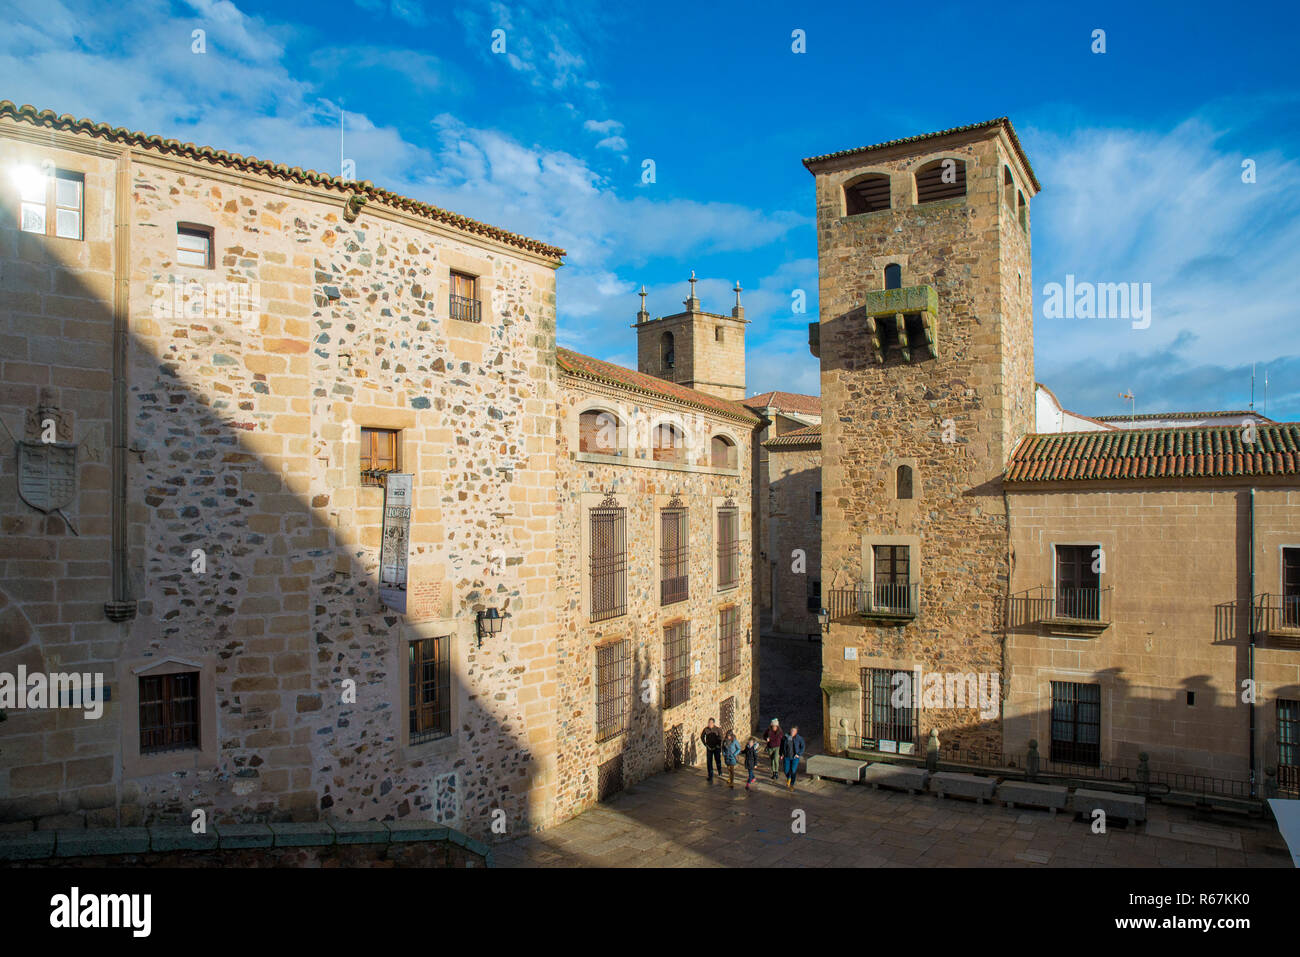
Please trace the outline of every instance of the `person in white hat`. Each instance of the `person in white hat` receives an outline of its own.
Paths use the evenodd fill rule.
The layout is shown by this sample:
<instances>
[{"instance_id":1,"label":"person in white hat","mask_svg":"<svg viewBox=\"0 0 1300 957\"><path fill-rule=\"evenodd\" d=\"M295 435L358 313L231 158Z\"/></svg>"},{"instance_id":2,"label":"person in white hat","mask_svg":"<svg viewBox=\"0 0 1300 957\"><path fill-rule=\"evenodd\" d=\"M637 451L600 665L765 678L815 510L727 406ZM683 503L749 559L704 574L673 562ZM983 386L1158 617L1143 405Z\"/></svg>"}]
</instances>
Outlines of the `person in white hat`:
<instances>
[{"instance_id":1,"label":"person in white hat","mask_svg":"<svg viewBox=\"0 0 1300 957\"><path fill-rule=\"evenodd\" d=\"M780 768L781 756L781 747L784 735L780 727L778 719L773 718L767 731L766 740L771 767L771 775L773 780L777 779Z\"/></svg>"}]
</instances>

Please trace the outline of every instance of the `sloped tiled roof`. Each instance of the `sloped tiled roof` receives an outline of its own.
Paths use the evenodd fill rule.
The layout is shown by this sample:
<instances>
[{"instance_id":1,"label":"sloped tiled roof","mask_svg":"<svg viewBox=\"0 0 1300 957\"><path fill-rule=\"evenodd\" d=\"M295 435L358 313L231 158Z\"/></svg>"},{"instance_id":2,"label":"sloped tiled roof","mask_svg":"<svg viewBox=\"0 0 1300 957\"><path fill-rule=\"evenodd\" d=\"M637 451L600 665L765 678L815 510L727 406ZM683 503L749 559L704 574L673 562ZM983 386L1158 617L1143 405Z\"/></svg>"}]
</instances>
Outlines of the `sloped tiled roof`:
<instances>
[{"instance_id":1,"label":"sloped tiled roof","mask_svg":"<svg viewBox=\"0 0 1300 957\"><path fill-rule=\"evenodd\" d=\"M1157 412L1138 414L1128 414L1096 416L1095 419L1104 422L1127 422L1159 419L1182 420L1229 417L1238 418L1254 417L1265 422L1273 421L1255 411L1247 410L1223 410L1221 411L1186 412Z\"/></svg>"},{"instance_id":2,"label":"sloped tiled roof","mask_svg":"<svg viewBox=\"0 0 1300 957\"><path fill-rule=\"evenodd\" d=\"M804 159L802 165L811 170L813 165L827 161L895 146L916 143L951 135L999 126L1004 129L1015 150L1035 189L1041 192L1041 186L1023 150L1013 127L1008 117L1001 117L991 120L924 134L887 141L867 146L834 152Z\"/></svg>"},{"instance_id":3,"label":"sloped tiled roof","mask_svg":"<svg viewBox=\"0 0 1300 957\"><path fill-rule=\"evenodd\" d=\"M646 374L584 355L559 346L556 351L558 368L571 375L624 388L722 415L753 425L760 421L758 416L741 404Z\"/></svg>"},{"instance_id":4,"label":"sloped tiled roof","mask_svg":"<svg viewBox=\"0 0 1300 957\"><path fill-rule=\"evenodd\" d=\"M778 391L770 391L755 395L743 400L743 404L752 409L759 410L770 407L782 412L811 415L821 415L820 397L816 396Z\"/></svg>"},{"instance_id":5,"label":"sloped tiled roof","mask_svg":"<svg viewBox=\"0 0 1300 957\"><path fill-rule=\"evenodd\" d=\"M1012 454L1005 476L1008 482L1030 482L1147 479L1246 477L1289 475L1300 475L1300 423L1257 424L1253 442L1245 442L1248 432L1243 426L1189 427L1030 435L1021 440Z\"/></svg>"},{"instance_id":6,"label":"sloped tiled roof","mask_svg":"<svg viewBox=\"0 0 1300 957\"><path fill-rule=\"evenodd\" d=\"M483 236L558 261L565 255L563 249L458 215L423 202L374 186L370 181L351 181L330 175L215 149L95 122L84 118L79 120L68 114L60 115L28 105L16 106L12 101L4 100L0 102L0 117L31 124L36 127L86 134L99 139L250 173L322 188L333 189L350 196L359 194L372 201L441 223L467 233Z\"/></svg>"},{"instance_id":7,"label":"sloped tiled roof","mask_svg":"<svg viewBox=\"0 0 1300 957\"><path fill-rule=\"evenodd\" d=\"M822 436L822 426L819 424L787 432L766 441L762 445L769 449L814 448L820 448Z\"/></svg>"}]
</instances>

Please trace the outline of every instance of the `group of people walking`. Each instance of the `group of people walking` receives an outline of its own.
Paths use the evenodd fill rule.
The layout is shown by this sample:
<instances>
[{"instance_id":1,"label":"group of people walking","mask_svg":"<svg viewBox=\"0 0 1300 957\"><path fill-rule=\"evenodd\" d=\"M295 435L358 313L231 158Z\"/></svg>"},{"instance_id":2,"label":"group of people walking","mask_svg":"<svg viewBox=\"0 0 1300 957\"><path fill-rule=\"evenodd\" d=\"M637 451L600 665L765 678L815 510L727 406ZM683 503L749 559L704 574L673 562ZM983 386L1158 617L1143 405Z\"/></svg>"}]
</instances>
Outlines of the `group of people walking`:
<instances>
[{"instance_id":1,"label":"group of people walking","mask_svg":"<svg viewBox=\"0 0 1300 957\"><path fill-rule=\"evenodd\" d=\"M710 718L700 737L705 747L708 781L712 783L715 765L720 778L725 764L728 772L728 786L734 788L735 769L742 756L749 777L745 786L747 790L754 784L760 760L759 749L765 747L765 758L770 761L772 780L778 779L778 769L785 776L787 789L794 790L801 759L805 751L805 741L798 733L798 725L792 726L788 734L780 727L779 719L773 718L763 737L750 736L743 746L731 729L722 730L714 719Z\"/></svg>"}]
</instances>

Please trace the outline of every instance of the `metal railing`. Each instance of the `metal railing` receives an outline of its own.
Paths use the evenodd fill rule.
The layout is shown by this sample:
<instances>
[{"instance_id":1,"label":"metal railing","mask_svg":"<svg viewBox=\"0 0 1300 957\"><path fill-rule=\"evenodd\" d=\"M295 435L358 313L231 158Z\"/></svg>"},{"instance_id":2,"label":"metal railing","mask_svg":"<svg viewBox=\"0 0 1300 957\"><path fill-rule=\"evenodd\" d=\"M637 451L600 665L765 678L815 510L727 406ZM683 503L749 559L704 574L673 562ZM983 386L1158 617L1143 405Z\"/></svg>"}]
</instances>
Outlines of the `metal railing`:
<instances>
[{"instance_id":1,"label":"metal railing","mask_svg":"<svg viewBox=\"0 0 1300 957\"><path fill-rule=\"evenodd\" d=\"M452 319L477 323L481 321L481 302L477 299L451 295L449 303L449 314Z\"/></svg>"},{"instance_id":2,"label":"metal railing","mask_svg":"<svg viewBox=\"0 0 1300 957\"><path fill-rule=\"evenodd\" d=\"M1255 597L1254 604L1254 621L1252 630L1257 633L1263 633L1285 630L1300 630L1300 595L1276 595L1264 593Z\"/></svg>"},{"instance_id":3,"label":"metal railing","mask_svg":"<svg viewBox=\"0 0 1300 957\"><path fill-rule=\"evenodd\" d=\"M1078 622L1105 624L1110 622L1112 588L1080 588L1044 585L1028 589L1009 596L1007 610L1007 625L1013 627L1051 621Z\"/></svg>"},{"instance_id":4,"label":"metal railing","mask_svg":"<svg viewBox=\"0 0 1300 957\"><path fill-rule=\"evenodd\" d=\"M862 583L845 588L832 589L827 592L827 609L831 620L841 620L857 617L913 618L918 614L920 582L899 583L878 581L870 584Z\"/></svg>"}]
</instances>

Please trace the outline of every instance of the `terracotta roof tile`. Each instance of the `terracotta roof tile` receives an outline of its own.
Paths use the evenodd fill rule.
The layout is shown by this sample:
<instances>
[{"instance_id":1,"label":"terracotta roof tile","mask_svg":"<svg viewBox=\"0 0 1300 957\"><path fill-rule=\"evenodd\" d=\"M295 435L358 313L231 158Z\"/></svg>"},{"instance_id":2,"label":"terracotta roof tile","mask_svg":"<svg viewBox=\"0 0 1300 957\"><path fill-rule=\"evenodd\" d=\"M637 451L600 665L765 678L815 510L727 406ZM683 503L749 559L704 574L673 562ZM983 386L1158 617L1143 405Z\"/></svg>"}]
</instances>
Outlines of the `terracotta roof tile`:
<instances>
[{"instance_id":1,"label":"terracotta roof tile","mask_svg":"<svg viewBox=\"0 0 1300 957\"><path fill-rule=\"evenodd\" d=\"M752 409L757 410L770 407L779 411L800 414L821 415L820 397L816 396L778 391L769 391L744 399L743 404Z\"/></svg>"},{"instance_id":2,"label":"terracotta roof tile","mask_svg":"<svg viewBox=\"0 0 1300 957\"><path fill-rule=\"evenodd\" d=\"M684 404L751 424L756 424L760 418L740 403L715 396L560 347L556 349L557 364L561 370L571 375L630 389L670 401Z\"/></svg>"},{"instance_id":3,"label":"terracotta roof tile","mask_svg":"<svg viewBox=\"0 0 1300 957\"><path fill-rule=\"evenodd\" d=\"M464 232L483 236L558 261L566 254L563 249L458 215L431 205L375 186L370 181L351 181L330 175L215 149L98 123L84 118L79 120L68 114L57 116L50 110L39 110L29 105L17 106L11 101L1 100L0 117L41 127L75 133L82 133L101 139L242 171L339 191L350 196L357 195L452 227Z\"/></svg>"},{"instance_id":4,"label":"terracotta roof tile","mask_svg":"<svg viewBox=\"0 0 1300 957\"><path fill-rule=\"evenodd\" d=\"M1022 439L1012 454L1005 476L1007 482L1028 482L1289 475L1300 475L1300 423L1259 423L1254 428L1254 443L1246 441L1247 431L1243 426L1206 426L1029 435Z\"/></svg>"},{"instance_id":5,"label":"terracotta roof tile","mask_svg":"<svg viewBox=\"0 0 1300 957\"><path fill-rule=\"evenodd\" d=\"M822 438L822 426L819 424L787 432L766 441L763 446L770 449L795 448L820 448Z\"/></svg>"}]
</instances>

